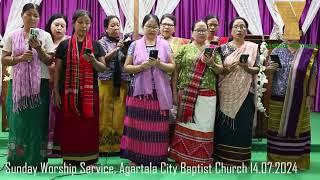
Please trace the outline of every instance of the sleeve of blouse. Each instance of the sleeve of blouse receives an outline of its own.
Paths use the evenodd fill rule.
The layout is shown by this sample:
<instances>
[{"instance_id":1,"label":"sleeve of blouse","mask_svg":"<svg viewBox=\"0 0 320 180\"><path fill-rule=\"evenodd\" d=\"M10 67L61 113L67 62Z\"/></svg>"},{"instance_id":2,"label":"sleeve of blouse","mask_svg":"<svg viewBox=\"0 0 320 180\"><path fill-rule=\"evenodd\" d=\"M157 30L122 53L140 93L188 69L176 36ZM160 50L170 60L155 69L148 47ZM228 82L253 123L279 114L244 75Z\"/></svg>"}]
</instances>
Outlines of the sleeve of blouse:
<instances>
[{"instance_id":1,"label":"sleeve of blouse","mask_svg":"<svg viewBox=\"0 0 320 180\"><path fill-rule=\"evenodd\" d=\"M136 44L136 42L132 42L128 50L127 56L128 55L133 56Z\"/></svg>"},{"instance_id":2,"label":"sleeve of blouse","mask_svg":"<svg viewBox=\"0 0 320 180\"><path fill-rule=\"evenodd\" d=\"M69 41L65 40L61 42L58 46L55 53L55 57L58 59L59 59L63 60L66 55L68 46L68 42Z\"/></svg>"},{"instance_id":3,"label":"sleeve of blouse","mask_svg":"<svg viewBox=\"0 0 320 180\"><path fill-rule=\"evenodd\" d=\"M175 58L175 62L176 64L180 64L185 53L185 49L187 45L183 45L185 46L180 47L177 51Z\"/></svg>"},{"instance_id":4,"label":"sleeve of blouse","mask_svg":"<svg viewBox=\"0 0 320 180\"><path fill-rule=\"evenodd\" d=\"M104 50L102 46L99 42L96 42L96 50L94 51L96 51L95 55L97 58L105 56L106 52Z\"/></svg>"},{"instance_id":5,"label":"sleeve of blouse","mask_svg":"<svg viewBox=\"0 0 320 180\"><path fill-rule=\"evenodd\" d=\"M3 50L7 52L12 52L12 34L11 32L8 36L3 39Z\"/></svg>"}]
</instances>

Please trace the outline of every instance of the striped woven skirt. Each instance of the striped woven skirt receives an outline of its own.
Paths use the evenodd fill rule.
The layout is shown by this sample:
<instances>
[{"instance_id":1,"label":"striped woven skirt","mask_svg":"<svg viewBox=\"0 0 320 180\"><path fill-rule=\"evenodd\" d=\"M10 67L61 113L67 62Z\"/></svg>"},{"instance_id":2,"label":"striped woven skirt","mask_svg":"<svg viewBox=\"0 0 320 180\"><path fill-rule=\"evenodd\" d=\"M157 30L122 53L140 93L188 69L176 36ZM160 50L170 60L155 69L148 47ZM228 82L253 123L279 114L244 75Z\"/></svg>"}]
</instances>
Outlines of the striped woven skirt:
<instances>
[{"instance_id":1,"label":"striped woven skirt","mask_svg":"<svg viewBox=\"0 0 320 180\"><path fill-rule=\"evenodd\" d=\"M234 120L231 120L226 116L218 109L216 120L215 131L215 152L214 157L216 162L221 162L225 165L230 166L236 166L249 165L251 158L252 131L255 108L254 101L254 94L249 93L246 98L239 110Z\"/></svg>"},{"instance_id":2,"label":"striped woven skirt","mask_svg":"<svg viewBox=\"0 0 320 180\"><path fill-rule=\"evenodd\" d=\"M157 96L156 92L154 91L152 96L144 97L134 97L129 94L126 98L126 113L124 121L124 129L123 134L121 139L120 150L120 157L128 159L137 164L147 165L151 164L157 166L161 164L161 162L167 162L168 149L169 135L169 111L167 110L161 113Z\"/></svg>"},{"instance_id":3,"label":"striped woven skirt","mask_svg":"<svg viewBox=\"0 0 320 180\"><path fill-rule=\"evenodd\" d=\"M193 118L194 122L183 123L181 122L177 123L175 129L170 149L170 153L169 156L176 161L176 164L184 163L188 166L207 166L212 164L213 160L212 156L213 154L213 146L214 130L216 107L216 96L214 91L208 90L210 91L204 91L199 93L195 106L194 116Z\"/></svg>"},{"instance_id":4,"label":"striped woven skirt","mask_svg":"<svg viewBox=\"0 0 320 180\"><path fill-rule=\"evenodd\" d=\"M295 166L301 170L308 169L310 165L310 143L311 139L310 134L310 112L305 111L303 116L304 118L299 123L298 121L299 136L295 138L282 137L278 136L278 130L280 126L280 122L282 111L284 99L279 97L272 96L270 103L270 110L268 123L267 144L267 157L269 162L290 162L297 165Z\"/></svg>"}]
</instances>

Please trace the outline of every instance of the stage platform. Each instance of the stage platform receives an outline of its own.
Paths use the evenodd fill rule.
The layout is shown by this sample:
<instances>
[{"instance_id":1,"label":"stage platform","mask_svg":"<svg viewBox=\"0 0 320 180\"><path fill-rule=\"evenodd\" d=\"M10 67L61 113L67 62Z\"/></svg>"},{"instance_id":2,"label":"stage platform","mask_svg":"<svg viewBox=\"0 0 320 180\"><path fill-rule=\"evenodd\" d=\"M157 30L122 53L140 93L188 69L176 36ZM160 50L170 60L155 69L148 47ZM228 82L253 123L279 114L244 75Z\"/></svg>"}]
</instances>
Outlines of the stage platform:
<instances>
[{"instance_id":1,"label":"stage platform","mask_svg":"<svg viewBox=\"0 0 320 180\"><path fill-rule=\"evenodd\" d=\"M252 166L258 168L256 169L252 168L244 169L238 172L227 169L223 169L220 167L212 167L210 171L204 172L206 170L196 169L190 170L180 167L174 170L175 167L173 161L165 167L153 169L147 168L141 169L140 166L134 167L128 165L129 161L118 157L119 156L103 157L99 157L98 167L101 172L84 171L80 168L73 172L70 168L60 172L57 170L54 172L38 172L34 174L9 173L8 172L5 166L7 149L7 133L0 133L0 165L2 170L0 172L0 179L13 180L18 179L29 180L27 179L36 180L61 179L65 180L73 179L77 180L94 179L110 179L124 180L130 178L131 180L152 179L159 179L163 180L174 179L192 180L196 179L209 180L215 179L224 180L248 180L253 179L267 180L271 179L290 180L315 180L320 178L320 113L312 113L311 128L312 126L311 168L308 170L296 173L290 173L274 169L264 168L266 157L266 139L261 140L253 139ZM50 158L48 163L51 168L55 167L57 168L62 167L62 158Z\"/></svg>"}]
</instances>

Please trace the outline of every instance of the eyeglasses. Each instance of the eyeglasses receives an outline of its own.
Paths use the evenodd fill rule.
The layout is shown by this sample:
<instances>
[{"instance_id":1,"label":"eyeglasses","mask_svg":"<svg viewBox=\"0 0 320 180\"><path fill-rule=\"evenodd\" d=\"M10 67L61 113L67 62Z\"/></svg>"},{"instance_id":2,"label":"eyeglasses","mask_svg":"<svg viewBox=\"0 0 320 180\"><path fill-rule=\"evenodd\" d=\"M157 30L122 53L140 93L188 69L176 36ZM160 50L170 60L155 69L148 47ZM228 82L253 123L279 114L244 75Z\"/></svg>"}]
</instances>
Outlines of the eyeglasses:
<instances>
[{"instance_id":1,"label":"eyeglasses","mask_svg":"<svg viewBox=\"0 0 320 180\"><path fill-rule=\"evenodd\" d=\"M231 28L238 30L236 29L245 30L246 28L246 26L234 26Z\"/></svg>"},{"instance_id":2,"label":"eyeglasses","mask_svg":"<svg viewBox=\"0 0 320 180\"><path fill-rule=\"evenodd\" d=\"M199 34L206 34L207 32L207 30L194 30L194 32L197 32Z\"/></svg>"},{"instance_id":3,"label":"eyeglasses","mask_svg":"<svg viewBox=\"0 0 320 180\"><path fill-rule=\"evenodd\" d=\"M163 23L160 25L164 27L169 27L170 28L175 26L173 24Z\"/></svg>"},{"instance_id":4,"label":"eyeglasses","mask_svg":"<svg viewBox=\"0 0 320 180\"><path fill-rule=\"evenodd\" d=\"M154 30L156 31L160 28L158 26L146 26L144 27L148 30Z\"/></svg>"}]
</instances>

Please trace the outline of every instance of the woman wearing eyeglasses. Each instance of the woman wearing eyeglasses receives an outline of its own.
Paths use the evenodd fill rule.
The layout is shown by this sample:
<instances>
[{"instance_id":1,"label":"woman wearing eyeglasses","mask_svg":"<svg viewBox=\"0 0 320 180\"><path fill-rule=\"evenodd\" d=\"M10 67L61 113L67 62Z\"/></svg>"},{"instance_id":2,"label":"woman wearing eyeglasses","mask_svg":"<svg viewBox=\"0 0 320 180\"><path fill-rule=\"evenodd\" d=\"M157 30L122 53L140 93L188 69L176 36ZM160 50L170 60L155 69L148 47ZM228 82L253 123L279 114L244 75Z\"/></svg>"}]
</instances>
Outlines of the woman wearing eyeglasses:
<instances>
[{"instance_id":1,"label":"woman wearing eyeglasses","mask_svg":"<svg viewBox=\"0 0 320 180\"><path fill-rule=\"evenodd\" d=\"M170 157L176 161L176 164L180 164L184 163L189 166L193 166L202 165L206 166L212 164L213 142L216 101L216 75L221 73L223 68L219 57L212 53L204 54L205 48L210 45L206 43L208 30L205 21L201 20L195 22L192 26L192 43L183 46L179 49L175 58L177 66L173 78L174 99L178 102L178 106L177 121L170 151Z\"/></svg>"},{"instance_id":2,"label":"woman wearing eyeglasses","mask_svg":"<svg viewBox=\"0 0 320 180\"><path fill-rule=\"evenodd\" d=\"M176 17L171 14L165 14L161 17L160 24L160 31L161 35L164 39L168 41L172 49L173 53L173 58L177 52L177 51L181 46L190 42L190 41L191 40L172 36L175 34L176 22ZM175 125L176 111L176 107L177 103L178 102L174 101L174 106L172 110L170 110L170 126L169 124L170 132L170 140L169 138L170 144L172 138ZM171 73L170 76L171 77L172 77Z\"/></svg>"},{"instance_id":3,"label":"woman wearing eyeglasses","mask_svg":"<svg viewBox=\"0 0 320 180\"><path fill-rule=\"evenodd\" d=\"M219 92L219 104L217 110L217 114L215 128L215 161L220 161L225 165L236 166L240 166L244 163L246 165L250 164L251 152L252 127L255 110L254 97L254 82L253 84L254 75L259 72L259 68L254 66L258 58L258 44L243 40L247 33L248 25L247 21L243 18L237 17L230 24L231 35L233 39L232 41L221 46L222 57L224 66L224 72L219 78L219 82L218 86ZM245 62L241 62L240 57L244 54L250 55Z\"/></svg>"},{"instance_id":4,"label":"woman wearing eyeglasses","mask_svg":"<svg viewBox=\"0 0 320 180\"><path fill-rule=\"evenodd\" d=\"M209 15L207 17L206 15L205 21L208 27L208 37L207 42L210 44L214 44L219 45L219 46L228 42L228 37L218 37L216 34L218 30L219 26L219 18L217 16Z\"/></svg>"},{"instance_id":5,"label":"woman wearing eyeglasses","mask_svg":"<svg viewBox=\"0 0 320 180\"><path fill-rule=\"evenodd\" d=\"M164 39L168 41L173 51L173 54L175 54L179 47L190 42L190 40L188 39L181 38L175 37L173 36L175 32L176 24L176 17L171 14L165 14L161 17L160 22L160 31L161 35Z\"/></svg>"},{"instance_id":6,"label":"woman wearing eyeglasses","mask_svg":"<svg viewBox=\"0 0 320 180\"><path fill-rule=\"evenodd\" d=\"M145 16L142 25L144 32L144 36L140 39L132 43L128 50L128 54L124 66L124 70L129 73L134 74L133 87L129 92L126 102L126 113L124 121L124 129L120 145L121 157L131 160L131 165L148 165L150 164L158 166L163 162L167 162L169 135L169 111L172 107L172 96L170 82L169 78L167 74L173 71L175 66L172 56L172 51L168 42L162 38L158 37L158 33L160 24L157 16L150 14Z\"/></svg>"}]
</instances>

